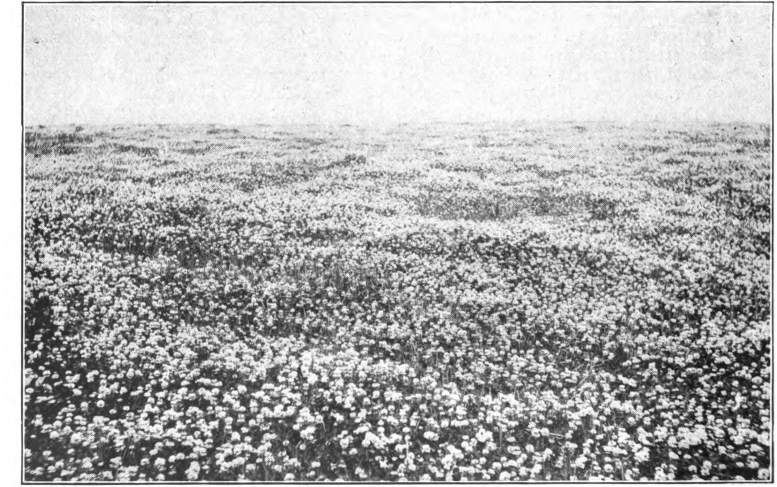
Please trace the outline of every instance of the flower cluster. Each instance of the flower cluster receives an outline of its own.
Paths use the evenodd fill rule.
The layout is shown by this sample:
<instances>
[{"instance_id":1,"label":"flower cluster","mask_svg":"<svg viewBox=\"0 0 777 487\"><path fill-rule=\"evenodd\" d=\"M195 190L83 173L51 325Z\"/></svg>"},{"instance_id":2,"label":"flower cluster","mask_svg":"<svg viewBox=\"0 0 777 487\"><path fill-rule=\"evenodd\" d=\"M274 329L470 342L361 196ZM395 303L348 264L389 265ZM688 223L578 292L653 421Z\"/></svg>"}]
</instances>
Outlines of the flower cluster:
<instances>
[{"instance_id":1,"label":"flower cluster","mask_svg":"<svg viewBox=\"0 0 777 487\"><path fill-rule=\"evenodd\" d=\"M378 130L251 127L117 127L108 132L82 131L78 137L41 127L28 140L25 205L25 479L30 481L537 480L761 480L771 478L770 370L770 149L759 126L670 127L554 124L543 126L439 125Z\"/></svg>"}]
</instances>

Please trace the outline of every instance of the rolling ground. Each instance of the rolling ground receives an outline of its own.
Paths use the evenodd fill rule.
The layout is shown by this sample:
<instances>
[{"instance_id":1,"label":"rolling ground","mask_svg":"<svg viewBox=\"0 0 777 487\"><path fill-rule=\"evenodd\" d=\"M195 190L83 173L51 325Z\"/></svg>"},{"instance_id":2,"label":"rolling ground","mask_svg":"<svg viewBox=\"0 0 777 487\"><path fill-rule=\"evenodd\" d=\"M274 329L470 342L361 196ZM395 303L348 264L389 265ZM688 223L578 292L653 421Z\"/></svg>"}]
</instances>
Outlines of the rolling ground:
<instances>
[{"instance_id":1,"label":"rolling ground","mask_svg":"<svg viewBox=\"0 0 777 487\"><path fill-rule=\"evenodd\" d=\"M387 128L287 126L220 127L210 126L28 127L25 137L25 377L25 480L363 480L768 479L771 475L771 253L771 149L767 127L740 125L553 124L405 125Z\"/></svg>"}]
</instances>

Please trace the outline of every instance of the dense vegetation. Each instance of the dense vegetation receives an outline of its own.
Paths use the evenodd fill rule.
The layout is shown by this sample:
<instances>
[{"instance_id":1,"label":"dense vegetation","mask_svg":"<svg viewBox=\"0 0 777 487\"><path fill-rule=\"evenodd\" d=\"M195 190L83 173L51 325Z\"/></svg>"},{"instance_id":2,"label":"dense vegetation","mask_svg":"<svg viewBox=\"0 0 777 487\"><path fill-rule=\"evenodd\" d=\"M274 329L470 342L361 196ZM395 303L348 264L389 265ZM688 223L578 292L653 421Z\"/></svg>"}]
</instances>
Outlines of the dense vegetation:
<instances>
[{"instance_id":1,"label":"dense vegetation","mask_svg":"<svg viewBox=\"0 0 777 487\"><path fill-rule=\"evenodd\" d=\"M770 370L771 162L767 128L727 125L673 126L551 125L437 125L365 130L353 127L29 127L25 140L25 479L32 480L287 480L768 479L771 474Z\"/></svg>"}]
</instances>

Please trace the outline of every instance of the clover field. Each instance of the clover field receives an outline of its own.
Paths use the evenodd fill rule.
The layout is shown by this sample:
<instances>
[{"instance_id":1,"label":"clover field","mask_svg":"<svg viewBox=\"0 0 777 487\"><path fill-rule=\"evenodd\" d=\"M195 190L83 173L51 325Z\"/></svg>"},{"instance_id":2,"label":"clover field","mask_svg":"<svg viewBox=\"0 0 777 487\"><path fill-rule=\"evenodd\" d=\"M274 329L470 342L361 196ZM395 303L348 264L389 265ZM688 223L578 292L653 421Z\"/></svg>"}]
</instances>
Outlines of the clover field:
<instances>
[{"instance_id":1,"label":"clover field","mask_svg":"<svg viewBox=\"0 0 777 487\"><path fill-rule=\"evenodd\" d=\"M765 480L771 478L771 152L769 127L740 125L526 124L403 125L385 128L294 126L182 126L28 127L25 134L24 259L24 476L27 481L438 480Z\"/></svg>"}]
</instances>

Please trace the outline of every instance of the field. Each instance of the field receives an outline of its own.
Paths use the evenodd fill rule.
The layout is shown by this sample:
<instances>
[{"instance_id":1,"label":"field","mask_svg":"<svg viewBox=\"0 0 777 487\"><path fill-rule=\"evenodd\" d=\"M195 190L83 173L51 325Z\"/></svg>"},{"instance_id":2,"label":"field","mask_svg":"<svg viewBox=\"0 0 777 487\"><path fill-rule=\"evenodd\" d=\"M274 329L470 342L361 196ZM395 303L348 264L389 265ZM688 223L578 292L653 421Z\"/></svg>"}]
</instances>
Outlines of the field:
<instances>
[{"instance_id":1,"label":"field","mask_svg":"<svg viewBox=\"0 0 777 487\"><path fill-rule=\"evenodd\" d=\"M771 148L769 127L737 125L526 124L405 125L383 128L288 126L190 126L28 127L25 135L24 472L25 480L297 480L593 480L771 479Z\"/></svg>"}]
</instances>

